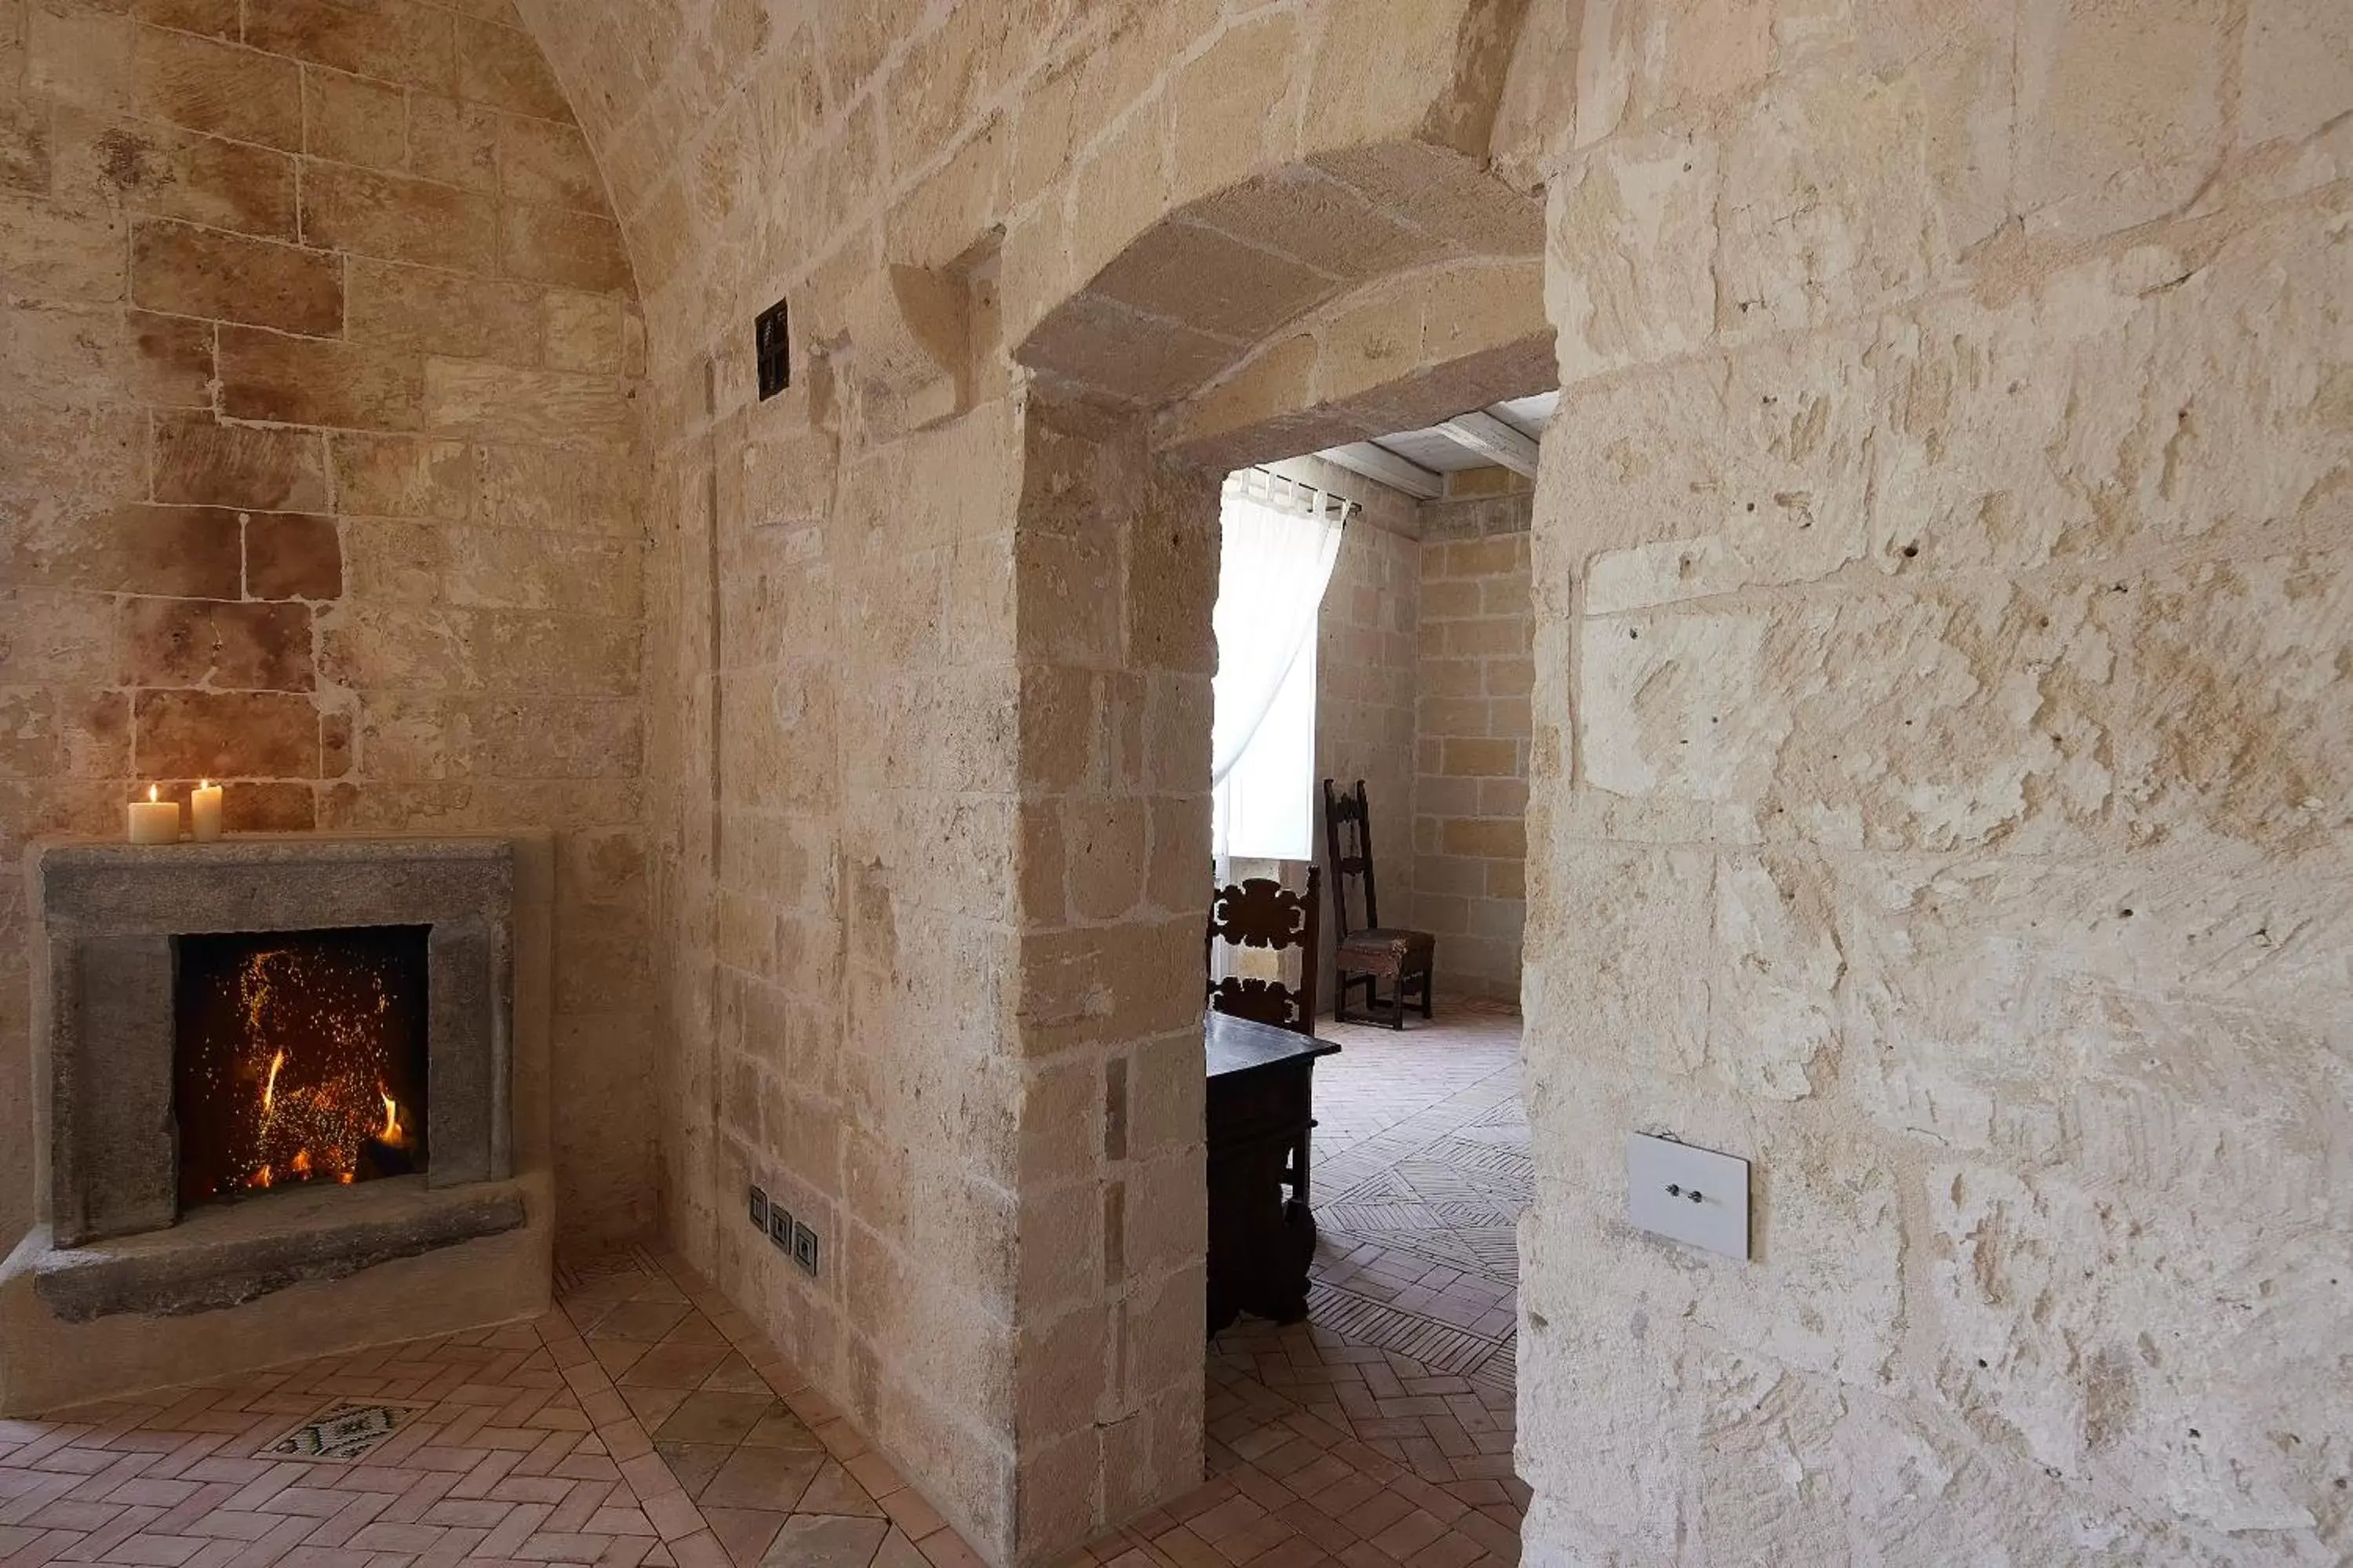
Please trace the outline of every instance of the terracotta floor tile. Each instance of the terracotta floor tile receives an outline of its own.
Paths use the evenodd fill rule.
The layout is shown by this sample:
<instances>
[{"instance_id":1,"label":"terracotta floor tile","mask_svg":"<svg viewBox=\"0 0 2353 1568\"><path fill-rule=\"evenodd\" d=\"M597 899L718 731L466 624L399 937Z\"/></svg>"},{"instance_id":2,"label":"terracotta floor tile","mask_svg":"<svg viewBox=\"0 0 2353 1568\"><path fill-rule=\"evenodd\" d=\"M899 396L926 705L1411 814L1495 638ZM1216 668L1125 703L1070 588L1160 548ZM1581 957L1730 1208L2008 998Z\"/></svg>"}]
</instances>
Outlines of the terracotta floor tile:
<instances>
[{"instance_id":1,"label":"terracotta floor tile","mask_svg":"<svg viewBox=\"0 0 2353 1568\"><path fill-rule=\"evenodd\" d=\"M653 1347L622 1372L615 1374L615 1383L624 1387L696 1388L730 1353L723 1347L698 1345L662 1345Z\"/></svg>"},{"instance_id":2,"label":"terracotta floor tile","mask_svg":"<svg viewBox=\"0 0 2353 1568\"><path fill-rule=\"evenodd\" d=\"M790 1518L779 1531L763 1562L770 1568L868 1568L889 1531L887 1522L879 1519L852 1518L806 1513Z\"/></svg>"},{"instance_id":3,"label":"terracotta floor tile","mask_svg":"<svg viewBox=\"0 0 2353 1568\"><path fill-rule=\"evenodd\" d=\"M650 1431L657 1430L693 1390L681 1388L622 1387L617 1391L637 1419Z\"/></svg>"},{"instance_id":4,"label":"terracotta floor tile","mask_svg":"<svg viewBox=\"0 0 2353 1568\"><path fill-rule=\"evenodd\" d=\"M828 1462L821 1455L805 1450L745 1447L732 1451L695 1497L701 1506L765 1509L789 1513L801 1504Z\"/></svg>"},{"instance_id":5,"label":"terracotta floor tile","mask_svg":"<svg viewBox=\"0 0 2353 1568\"><path fill-rule=\"evenodd\" d=\"M711 1531L738 1568L751 1568L762 1560L790 1513L788 1510L706 1507L702 1510Z\"/></svg>"},{"instance_id":6,"label":"terracotta floor tile","mask_svg":"<svg viewBox=\"0 0 2353 1568\"><path fill-rule=\"evenodd\" d=\"M691 1444L657 1440L654 1445L656 1456L687 1494L698 1497L712 1479L734 1453L734 1449L724 1444Z\"/></svg>"},{"instance_id":7,"label":"terracotta floor tile","mask_svg":"<svg viewBox=\"0 0 2353 1568\"><path fill-rule=\"evenodd\" d=\"M732 1447L744 1441L765 1418L782 1411L782 1404L763 1390L756 1394L702 1390L689 1394L652 1433L656 1441L726 1444Z\"/></svg>"},{"instance_id":8,"label":"terracotta floor tile","mask_svg":"<svg viewBox=\"0 0 2353 1568\"><path fill-rule=\"evenodd\" d=\"M883 1518L884 1511L839 1461L829 1459L825 1462L799 1501L800 1511L838 1515Z\"/></svg>"}]
</instances>

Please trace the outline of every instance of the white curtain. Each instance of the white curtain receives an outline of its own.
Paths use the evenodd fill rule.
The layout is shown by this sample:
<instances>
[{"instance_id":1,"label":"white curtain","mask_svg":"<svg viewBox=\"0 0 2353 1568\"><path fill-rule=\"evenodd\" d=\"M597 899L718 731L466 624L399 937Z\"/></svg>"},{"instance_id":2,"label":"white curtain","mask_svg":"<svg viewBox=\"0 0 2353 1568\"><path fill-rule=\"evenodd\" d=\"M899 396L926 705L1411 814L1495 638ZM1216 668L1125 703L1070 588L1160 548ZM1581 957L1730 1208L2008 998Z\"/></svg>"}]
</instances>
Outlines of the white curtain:
<instances>
[{"instance_id":1,"label":"white curtain","mask_svg":"<svg viewBox=\"0 0 2353 1568\"><path fill-rule=\"evenodd\" d=\"M1213 616L1219 658L1214 685L1213 734L1214 849L1219 858L1311 859L1315 713L1315 650L1320 605L1337 555L1343 527L1353 503L1258 469L1230 475L1223 495L1219 590Z\"/></svg>"}]
</instances>

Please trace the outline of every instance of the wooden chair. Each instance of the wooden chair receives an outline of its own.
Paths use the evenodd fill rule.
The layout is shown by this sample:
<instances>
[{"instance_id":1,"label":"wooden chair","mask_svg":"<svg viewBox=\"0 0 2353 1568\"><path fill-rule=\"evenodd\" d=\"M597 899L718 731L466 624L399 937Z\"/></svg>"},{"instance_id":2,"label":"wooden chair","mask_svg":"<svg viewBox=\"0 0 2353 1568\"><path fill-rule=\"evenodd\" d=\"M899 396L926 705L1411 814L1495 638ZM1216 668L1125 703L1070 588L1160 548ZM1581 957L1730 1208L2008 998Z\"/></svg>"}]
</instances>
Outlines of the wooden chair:
<instances>
[{"instance_id":1,"label":"wooden chair","mask_svg":"<svg viewBox=\"0 0 2353 1568\"><path fill-rule=\"evenodd\" d=\"M1430 933L1380 925L1366 783L1359 779L1349 793L1336 792L1333 779L1323 780L1327 851L1337 895L1335 1022L1349 1022L1345 1010L1352 987L1364 986L1366 1014L1378 1021L1380 982L1387 980L1393 990L1388 1022L1401 1031L1409 992L1418 991L1421 1016L1431 1018L1435 938ZM1348 889L1351 878L1362 882L1365 927L1352 931ZM1353 852L1344 853L1344 839L1353 843Z\"/></svg>"},{"instance_id":2,"label":"wooden chair","mask_svg":"<svg viewBox=\"0 0 2353 1568\"><path fill-rule=\"evenodd\" d=\"M1314 1032L1319 961L1319 873L1311 866L1305 892L1295 892L1269 879L1251 879L1219 889L1212 903L1204 956L1219 942L1261 949L1304 948L1300 984L1294 988L1278 981L1232 975L1208 981L1208 1005L1217 1011L1310 1036Z\"/></svg>"}]
</instances>

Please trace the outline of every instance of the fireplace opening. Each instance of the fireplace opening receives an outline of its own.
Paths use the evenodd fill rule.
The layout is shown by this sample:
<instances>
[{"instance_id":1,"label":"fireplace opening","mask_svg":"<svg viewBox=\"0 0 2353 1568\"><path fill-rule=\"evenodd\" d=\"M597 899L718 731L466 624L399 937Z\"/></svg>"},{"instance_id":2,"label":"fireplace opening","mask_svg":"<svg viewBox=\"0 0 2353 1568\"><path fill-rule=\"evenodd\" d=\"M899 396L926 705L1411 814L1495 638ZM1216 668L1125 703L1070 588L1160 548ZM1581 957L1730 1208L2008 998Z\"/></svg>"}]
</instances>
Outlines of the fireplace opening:
<instances>
[{"instance_id":1,"label":"fireplace opening","mask_svg":"<svg viewBox=\"0 0 2353 1568\"><path fill-rule=\"evenodd\" d=\"M175 939L174 1110L178 1131L180 1207L308 1183L347 1184L425 1171L427 1082L427 931L419 925L297 931L186 935Z\"/></svg>"}]
</instances>

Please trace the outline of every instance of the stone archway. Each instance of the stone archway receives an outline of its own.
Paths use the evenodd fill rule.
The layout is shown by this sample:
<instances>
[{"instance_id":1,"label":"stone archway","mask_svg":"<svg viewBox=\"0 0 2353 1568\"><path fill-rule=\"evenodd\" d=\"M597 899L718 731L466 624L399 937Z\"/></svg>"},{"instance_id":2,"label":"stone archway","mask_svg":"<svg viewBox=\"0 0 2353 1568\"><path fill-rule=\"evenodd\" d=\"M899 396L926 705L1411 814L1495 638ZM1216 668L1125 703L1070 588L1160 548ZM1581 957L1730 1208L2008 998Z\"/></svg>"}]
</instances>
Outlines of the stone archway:
<instances>
[{"instance_id":1,"label":"stone archway","mask_svg":"<svg viewBox=\"0 0 2353 1568\"><path fill-rule=\"evenodd\" d=\"M1201 1476L1203 1254L1199 939L1207 912L1212 601L1217 588L1219 482L1227 469L1424 425L1555 382L1552 338L1543 308L1536 205L1459 153L1409 142L1284 167L1197 201L1152 226L1032 330L1013 353L1030 371L1024 417L1024 488L1016 539L1022 780L1018 843L1024 1141L1043 1144L1099 1104L1105 1141L1029 1174L1018 1321L1042 1331L1024 1335L1015 1383L1066 1395L1018 1410L1018 1517L1024 1552L1089 1537L1195 1488Z\"/></svg>"},{"instance_id":2,"label":"stone archway","mask_svg":"<svg viewBox=\"0 0 2353 1568\"><path fill-rule=\"evenodd\" d=\"M1058 1364L1131 1365L1103 1286L1109 1173L1186 1107L1109 1100L1108 1064L1155 1023L1145 913L1157 796L1054 795L1145 763L1145 736L1205 722L1199 648L1129 593L1134 563L1183 552L1187 473L1148 416L1174 402L1243 432L1324 399L1321 355L1235 324L1157 386L1103 401L1007 392L1005 347L1123 300L1070 303L1140 237L1204 197L1360 147L1420 142L1546 184L1566 398L1537 503L1538 728L1528 996L1543 1182L1526 1236L1531 1547L1558 1555L1923 1553L1972 1527L2022 1561L2081 1552L2080 1520L2149 1559L2340 1547L2323 1356L2331 1166L2275 1150L2277 1127L2342 1118L2315 1017L2339 1018L2341 708L2283 672L2327 668L2342 594L2342 375L2344 94L2342 6L2284 0L2246 7L1689 5L1633 0L1310 0L1237 16L1214 2L818 5L519 0L579 103L633 241L660 400L658 538L718 542L669 576L715 583L722 544L749 588L666 632L681 752L708 752L723 630L786 604L817 624L753 688L833 793L686 799L676 916L659 937L679 1028L665 1131L673 1231L995 1559L1008 1559L1103 1513L1105 1479L1145 1443L1183 1447L1186 1408L1128 1409ZM812 461L789 405L756 419L709 358L781 291L828 323L881 266L936 267L1001 230L983 404L923 438ZM1615 1141L1639 1121L1754 1153L1762 1185L1757 1266L1702 1275L1623 1231ZM951 554L970 668L881 650L891 680L955 695L906 723L832 646L858 606L944 588L904 563ZM803 1285L734 1219L747 1168L790 1163L829 1223L828 1258L870 1295ZM922 1077L923 1104L816 1090L854 1037L866 1061ZM2021 967L2099 999L2080 1032L2049 1027L2009 982ZM2095 1247L2116 1266L1986 1300L1972 1281ZM1050 883L1077 918L1011 931L997 896L1018 863L1025 910ZM757 475L768 531L754 549L720 523L735 478ZM702 977L779 980L801 1011L764 1018ZM1080 338L1032 362L1079 384L1117 380ZM2147 1321L2210 1352L2148 1363L2131 1336ZM841 780L900 784L892 814L841 805ZM1884 1481L1886 1453L1926 1455L1929 1489ZM1086 582L1114 613L1073 621L1058 584ZM2196 1143L2269 1152L2226 1169L2176 1157ZM2260 1089L2229 1068L2250 1035L2272 1058ZM908 1203L926 1175L986 1203ZM2110 1041L2096 1077L2054 1041ZM2090 1190L2053 1152L2114 1162ZM1128 637L1174 673L1132 678ZM750 1113L712 1124L717 1083ZM992 985L1018 952L1018 1002Z\"/></svg>"},{"instance_id":3,"label":"stone archway","mask_svg":"<svg viewBox=\"0 0 2353 1568\"><path fill-rule=\"evenodd\" d=\"M1198 1335L1131 1337L1132 1324L1198 1311L1198 1121L1138 1052L1198 1052L1155 1011L1192 984L1155 965L1198 951L1198 765L1187 737L1208 733L1206 620L1162 591L1200 564L1207 473L1231 440L1260 430L1274 453L1405 424L1373 405L1433 364L1477 375L1483 353L1538 365L1535 206L1482 170L1523 0L1344 0L1229 19L1215 0L1038 6L1015 26L997 7L522 4L597 150L645 290L658 551L648 679L677 700L656 718L654 809L665 830L659 966L674 1046L662 1060L665 1226L991 1561L1038 1560L1199 1477ZM1273 259L1249 209L1276 220L1321 202L1324 241L1388 235L1382 247L1292 257L1258 317L1197 316L1193 354L1148 388L1053 357L1097 323L1185 314L1155 290L1192 270L1178 240ZM755 402L739 353L749 312L786 296L798 338L794 388ZM745 1184L764 1184L825 1233L823 1278L797 1272L742 1222ZM1464 306L1507 297L1524 312L1470 342L1424 342L1425 302L1451 289ZM1244 406L1257 397L1303 417L1294 438ZM1430 387L1433 414L1485 401ZM1182 867L1183 891L1159 896L1161 865Z\"/></svg>"}]
</instances>

